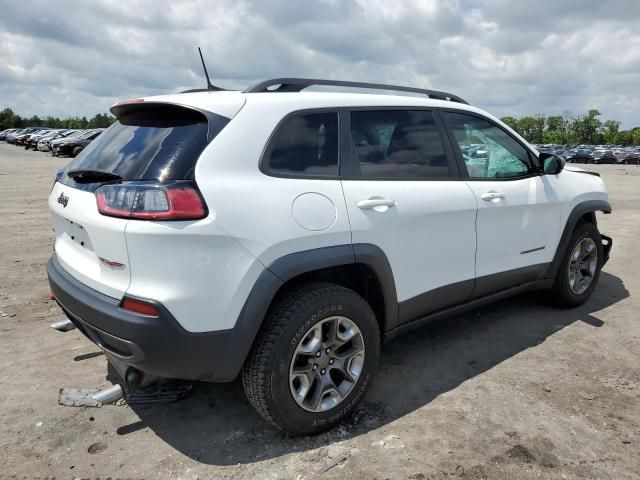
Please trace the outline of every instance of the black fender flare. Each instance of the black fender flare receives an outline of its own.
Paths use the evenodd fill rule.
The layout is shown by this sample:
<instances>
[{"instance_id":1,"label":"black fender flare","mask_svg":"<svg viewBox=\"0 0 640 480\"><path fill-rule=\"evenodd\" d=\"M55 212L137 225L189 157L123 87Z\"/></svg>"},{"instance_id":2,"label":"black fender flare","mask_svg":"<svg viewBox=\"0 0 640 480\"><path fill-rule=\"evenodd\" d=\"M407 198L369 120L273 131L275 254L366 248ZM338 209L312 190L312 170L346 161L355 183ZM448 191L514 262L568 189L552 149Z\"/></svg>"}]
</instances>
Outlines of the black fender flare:
<instances>
[{"instance_id":1,"label":"black fender flare","mask_svg":"<svg viewBox=\"0 0 640 480\"><path fill-rule=\"evenodd\" d=\"M394 278L388 259L380 248L371 244L347 244L319 248L292 253L277 259L261 272L244 304L233 329L226 349L225 364L218 367L216 374L218 381L231 381L238 375L251 348L269 308L279 289L288 281L302 274L326 268L354 264L363 264L372 270L379 280L383 293L385 309L385 332L392 329L398 325L398 304Z\"/></svg>"},{"instance_id":2,"label":"black fender flare","mask_svg":"<svg viewBox=\"0 0 640 480\"><path fill-rule=\"evenodd\" d=\"M354 264L362 264L368 267L378 278L382 290L385 309L385 330L395 327L398 321L398 304L394 278L390 264L384 252L376 245L365 243L356 243L356 244L325 247L293 253L280 258L273 262L267 269L272 272L284 283L302 274L326 268Z\"/></svg>"},{"instance_id":3,"label":"black fender flare","mask_svg":"<svg viewBox=\"0 0 640 480\"><path fill-rule=\"evenodd\" d=\"M547 272L544 277L551 279L556 277L562 259L568 247L573 232L580 218L585 214L600 211L608 215L612 210L610 204L604 200L589 200L580 203L575 206L568 217L557 247L556 252Z\"/></svg>"}]
</instances>

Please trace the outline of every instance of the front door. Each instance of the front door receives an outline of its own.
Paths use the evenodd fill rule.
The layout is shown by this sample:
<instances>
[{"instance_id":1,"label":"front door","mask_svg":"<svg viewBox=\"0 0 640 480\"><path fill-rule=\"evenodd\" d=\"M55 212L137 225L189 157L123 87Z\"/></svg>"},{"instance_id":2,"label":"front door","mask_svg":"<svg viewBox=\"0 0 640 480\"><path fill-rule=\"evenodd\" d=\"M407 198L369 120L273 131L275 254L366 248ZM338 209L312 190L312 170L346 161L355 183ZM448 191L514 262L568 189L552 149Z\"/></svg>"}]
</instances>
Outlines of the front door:
<instances>
[{"instance_id":1,"label":"front door","mask_svg":"<svg viewBox=\"0 0 640 480\"><path fill-rule=\"evenodd\" d=\"M473 192L478 205L477 228L476 286L474 297L541 278L553 258L560 233L561 213L560 199L549 182L544 182L542 177L538 174L537 161L525 147L505 130L487 119L471 114L459 112L443 112L443 116L450 129L469 177L467 183Z\"/></svg>"}]
</instances>

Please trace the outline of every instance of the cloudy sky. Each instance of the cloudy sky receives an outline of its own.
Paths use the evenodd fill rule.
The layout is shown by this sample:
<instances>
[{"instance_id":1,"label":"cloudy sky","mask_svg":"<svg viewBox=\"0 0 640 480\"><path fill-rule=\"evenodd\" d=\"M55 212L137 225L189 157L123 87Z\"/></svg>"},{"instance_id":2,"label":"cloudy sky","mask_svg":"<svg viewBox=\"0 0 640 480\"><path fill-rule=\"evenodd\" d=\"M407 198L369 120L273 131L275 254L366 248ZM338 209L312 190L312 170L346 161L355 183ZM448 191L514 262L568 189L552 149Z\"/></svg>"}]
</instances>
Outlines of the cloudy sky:
<instances>
[{"instance_id":1,"label":"cloudy sky","mask_svg":"<svg viewBox=\"0 0 640 480\"><path fill-rule=\"evenodd\" d=\"M92 115L106 110L118 99L204 86L196 46L202 46L213 82L226 88L242 88L259 79L287 76L302 76L402 84L450 91L499 116L507 115L579 113L597 107L605 118L620 119L626 129L640 124L640 0L425 0L421 1L345 0L255 1L233 0L163 2L150 0L32 1L0 0L0 109L9 106L22 115Z\"/></svg>"}]
</instances>

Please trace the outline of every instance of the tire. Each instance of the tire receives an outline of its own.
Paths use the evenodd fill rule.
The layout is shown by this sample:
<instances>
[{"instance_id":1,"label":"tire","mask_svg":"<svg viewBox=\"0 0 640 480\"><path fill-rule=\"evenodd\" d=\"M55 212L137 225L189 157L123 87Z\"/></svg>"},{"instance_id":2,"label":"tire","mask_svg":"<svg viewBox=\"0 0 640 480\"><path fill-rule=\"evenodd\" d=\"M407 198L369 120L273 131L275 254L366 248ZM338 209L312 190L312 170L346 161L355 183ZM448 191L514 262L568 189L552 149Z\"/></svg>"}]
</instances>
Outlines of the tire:
<instances>
[{"instance_id":1,"label":"tire","mask_svg":"<svg viewBox=\"0 0 640 480\"><path fill-rule=\"evenodd\" d=\"M600 274L603 258L603 248L600 234L596 226L590 223L585 223L576 227L573 233L567 250L562 260L554 283L552 287L552 293L557 305L566 308L574 308L584 303L591 295L597 284ZM576 286L578 281L574 275L572 284L571 261L577 247L584 241L583 245L589 245L589 238L595 245L595 270L584 275L584 279L590 277L587 288L582 291ZM581 275L589 270L588 265L588 261L585 260Z\"/></svg>"},{"instance_id":2,"label":"tire","mask_svg":"<svg viewBox=\"0 0 640 480\"><path fill-rule=\"evenodd\" d=\"M242 371L242 382L249 402L263 418L276 427L293 434L314 434L330 429L351 414L369 387L378 363L380 351L380 334L376 317L367 302L355 292L341 286L326 282L309 282L293 288L277 298L267 315ZM348 342L331 351L332 355L342 355L341 349L347 346L347 353L362 348L362 359L359 353L346 360L330 359L325 347L331 344L324 333L333 322L344 322L336 327L342 329L345 322L352 327L341 334L347 336L358 329L359 337L354 334ZM294 390L303 391L299 377L314 379L308 385L308 393L304 400L294 398ZM347 381L336 366L341 361L355 378L353 382ZM332 381L334 387L319 396L320 400L318 404L312 401L318 392L324 392L325 378ZM305 369L305 374L295 375L292 371L293 367ZM318 331L323 343L307 341L316 338ZM311 353L299 353L302 347L309 348ZM318 353L309 345L319 344ZM353 368L354 362L359 373L355 376ZM304 367L297 367L302 357ZM312 411L310 405L317 405L316 411ZM339 396L338 389L345 390Z\"/></svg>"},{"instance_id":3,"label":"tire","mask_svg":"<svg viewBox=\"0 0 640 480\"><path fill-rule=\"evenodd\" d=\"M72 156L75 157L82 151L82 147L78 146L72 150Z\"/></svg>"}]
</instances>

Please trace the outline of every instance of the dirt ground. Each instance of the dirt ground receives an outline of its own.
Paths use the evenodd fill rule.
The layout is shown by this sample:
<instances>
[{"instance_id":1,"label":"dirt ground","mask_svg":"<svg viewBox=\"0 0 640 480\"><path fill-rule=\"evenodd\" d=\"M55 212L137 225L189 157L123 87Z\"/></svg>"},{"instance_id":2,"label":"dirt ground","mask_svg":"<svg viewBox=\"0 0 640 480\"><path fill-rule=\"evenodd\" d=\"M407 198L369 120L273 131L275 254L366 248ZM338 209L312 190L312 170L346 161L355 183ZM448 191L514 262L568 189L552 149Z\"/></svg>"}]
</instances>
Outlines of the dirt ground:
<instances>
[{"instance_id":1,"label":"dirt ground","mask_svg":"<svg viewBox=\"0 0 640 480\"><path fill-rule=\"evenodd\" d=\"M69 161L0 143L0 426L0 478L155 478L378 479L479 478L498 479L623 479L640 478L640 256L635 246L640 238L640 166L591 166L602 174L610 190L613 215L600 217L600 229L614 238L612 257L590 302L574 310L558 310L545 303L543 294L526 294L432 325L397 339L384 348L378 377L356 415L346 424L326 434L310 438L292 438L273 429L248 406L239 382L223 385L197 384L189 396L178 403L148 407L104 406L98 409L58 406L57 398L60 387L106 387L106 358L76 330L61 335L48 326L63 315L49 298L45 264L53 248L46 200L55 170Z\"/></svg>"}]
</instances>

